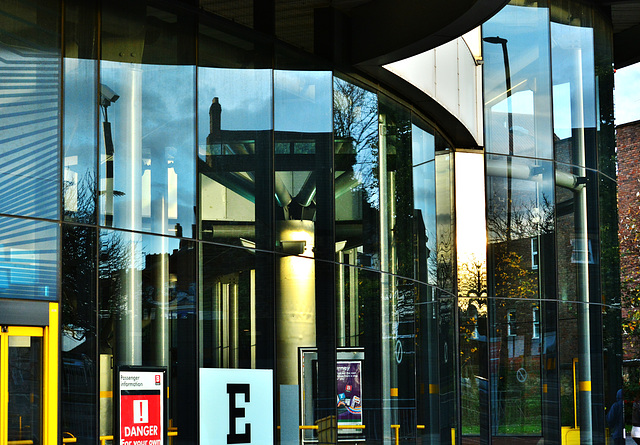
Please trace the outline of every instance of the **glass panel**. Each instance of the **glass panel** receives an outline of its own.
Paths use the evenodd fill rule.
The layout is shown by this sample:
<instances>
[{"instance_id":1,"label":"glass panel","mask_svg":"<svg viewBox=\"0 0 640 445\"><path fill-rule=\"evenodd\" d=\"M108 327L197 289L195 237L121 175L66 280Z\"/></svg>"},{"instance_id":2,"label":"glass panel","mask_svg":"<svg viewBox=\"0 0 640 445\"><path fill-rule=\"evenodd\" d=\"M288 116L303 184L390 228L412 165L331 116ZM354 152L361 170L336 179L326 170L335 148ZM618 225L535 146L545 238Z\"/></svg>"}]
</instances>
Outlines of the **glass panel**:
<instances>
[{"instance_id":1,"label":"glass panel","mask_svg":"<svg viewBox=\"0 0 640 445\"><path fill-rule=\"evenodd\" d=\"M79 440L89 440L97 435L96 424L98 400L96 396L98 363L97 359L96 326L97 313L96 280L97 231L93 227L79 226L70 226L65 223L62 227L62 285L62 330L61 345L62 357L61 380L61 422L62 430L72 433Z\"/></svg>"},{"instance_id":2,"label":"glass panel","mask_svg":"<svg viewBox=\"0 0 640 445\"><path fill-rule=\"evenodd\" d=\"M542 432L541 416L542 412L541 401L541 363L540 308L538 302L518 301L499 298L492 304L493 313L491 317L492 337L491 361L495 364L492 377L497 387L491 393L494 425L492 424L493 436L541 436Z\"/></svg>"},{"instance_id":3,"label":"glass panel","mask_svg":"<svg viewBox=\"0 0 640 445\"><path fill-rule=\"evenodd\" d=\"M556 23L551 23L551 49L553 68L553 100L556 161L595 168L597 164L595 140L596 124L596 109L593 29Z\"/></svg>"},{"instance_id":4,"label":"glass panel","mask_svg":"<svg viewBox=\"0 0 640 445\"><path fill-rule=\"evenodd\" d=\"M202 321L199 334L201 341L200 366L217 367L275 369L275 258L271 253L275 247L274 222L273 119L273 71L259 66L271 66L271 53L266 48L256 49L255 44L224 33L218 29L201 26L199 36L198 103L200 203L201 239L219 244L202 244L200 252L200 304ZM280 197L285 195L280 187Z\"/></svg>"},{"instance_id":5,"label":"glass panel","mask_svg":"<svg viewBox=\"0 0 640 445\"><path fill-rule=\"evenodd\" d=\"M181 30L176 16L150 8L145 12L132 10L126 20L131 22L131 28L123 26L117 11L106 11L103 15L103 56L114 61L102 61L100 74L101 90L102 130L100 164L100 221L102 225L187 237L194 236L195 220L195 124L194 115L195 93L195 70L194 66L162 65L157 63L189 63L190 40L176 30ZM142 24L145 19L156 28L161 37L147 41L133 32L125 33L126 29L146 29ZM122 38L132 46L125 54L114 48Z\"/></svg>"},{"instance_id":6,"label":"glass panel","mask_svg":"<svg viewBox=\"0 0 640 445\"><path fill-rule=\"evenodd\" d=\"M487 227L489 244L488 259L489 295L493 297L490 307L491 373L496 385L491 395L492 415L492 432L493 436L512 435L542 436L541 371L542 339L539 334L541 325L545 325L544 310L553 310L545 307L541 313L540 298L555 298L554 281L555 258L553 252L555 200L553 168L551 162L498 156L486 156L487 184ZM551 323L546 341L552 341L556 331ZM552 342L546 352L553 355Z\"/></svg>"},{"instance_id":7,"label":"glass panel","mask_svg":"<svg viewBox=\"0 0 640 445\"><path fill-rule=\"evenodd\" d=\"M484 79L486 149L488 153L495 153L535 157L549 159L553 158L553 145L551 121L551 103L549 41L549 17L548 10L544 8L508 5L482 26L483 35Z\"/></svg>"},{"instance_id":8,"label":"glass panel","mask_svg":"<svg viewBox=\"0 0 640 445\"><path fill-rule=\"evenodd\" d=\"M32 221L7 217L0 217L0 297L48 300L55 301L58 297L58 273L57 269L59 237L57 224L38 221Z\"/></svg>"},{"instance_id":9,"label":"glass panel","mask_svg":"<svg viewBox=\"0 0 640 445\"><path fill-rule=\"evenodd\" d=\"M79 222L96 224L96 177L97 113L97 98L95 94L95 88L97 65L96 61L79 59L65 59L64 133L63 184L64 219Z\"/></svg>"},{"instance_id":10,"label":"glass panel","mask_svg":"<svg viewBox=\"0 0 640 445\"><path fill-rule=\"evenodd\" d=\"M434 391L440 391L438 396L440 418L438 443L450 443L453 436L459 437L457 413L460 405L457 338L459 334L456 320L458 300L454 293L457 275L455 253L455 214L453 157L440 135L436 134L436 154L435 158L436 190L437 277L437 289L436 293L438 329L438 359L437 364L439 375Z\"/></svg>"},{"instance_id":11,"label":"glass panel","mask_svg":"<svg viewBox=\"0 0 640 445\"><path fill-rule=\"evenodd\" d=\"M332 76L330 71L297 71L275 70L274 75L274 123L276 131L288 131L314 133L319 132L332 132Z\"/></svg>"},{"instance_id":12,"label":"glass panel","mask_svg":"<svg viewBox=\"0 0 640 445\"><path fill-rule=\"evenodd\" d=\"M373 260L377 255L377 247L366 241L365 233L377 230L379 219L376 207L378 203L377 171L378 159L377 96L373 93L341 79L334 78L334 119L335 207L337 252L336 259L339 264L337 274L337 291L338 299L337 316L338 346L356 346L360 344L360 310L358 286L358 269L347 266L358 264L365 267L379 267Z\"/></svg>"},{"instance_id":13,"label":"glass panel","mask_svg":"<svg viewBox=\"0 0 640 445\"><path fill-rule=\"evenodd\" d=\"M473 153L457 152L455 156L456 222L458 295L460 337L459 342L462 409L461 415L463 436L480 436L480 443L488 443L488 420L489 378L487 366L488 359L487 312L487 279L486 236L484 190L484 158L482 153Z\"/></svg>"},{"instance_id":14,"label":"glass panel","mask_svg":"<svg viewBox=\"0 0 640 445\"><path fill-rule=\"evenodd\" d=\"M424 425L424 429L418 431L418 435L425 443L440 444L439 417L438 326L436 297L437 271L436 203L435 154L435 132L423 123L416 124L414 120L412 127L413 189L414 201L414 223L416 246L414 255L416 259L416 275L418 282L416 297L416 382L418 386L416 393L417 425Z\"/></svg>"},{"instance_id":15,"label":"glass panel","mask_svg":"<svg viewBox=\"0 0 640 445\"><path fill-rule=\"evenodd\" d=\"M98 98L96 92L98 62L94 60L97 50L93 36L96 22L97 11L93 5L85 2L65 4L65 58L63 62L64 68L63 173L63 219L78 222L96 224L97 180L96 164L97 148Z\"/></svg>"},{"instance_id":16,"label":"glass panel","mask_svg":"<svg viewBox=\"0 0 640 445\"><path fill-rule=\"evenodd\" d=\"M580 428L582 440L602 438L605 426L603 413L590 409L580 409L581 406L590 407L603 397L602 366L602 354L592 350L591 344L602 342L602 308L596 307L590 308L589 302L603 303L599 289L600 263L598 220L594 211L597 204L597 176L591 171L583 168L557 165L556 177L576 178L577 183L573 187L565 181L557 180L556 185L557 214L558 228L557 245L559 269L559 295L563 301L570 302L567 306L573 309L572 315L575 321L576 335L572 337L565 350L561 348L562 362L567 366L569 360L577 359L576 371L579 375L580 388L587 384L592 388L588 391L580 389L577 396L577 423Z\"/></svg>"},{"instance_id":17,"label":"glass panel","mask_svg":"<svg viewBox=\"0 0 640 445\"><path fill-rule=\"evenodd\" d=\"M3 2L0 8L0 27L3 31L0 37L0 69L3 74L0 90L2 101L0 108L0 213L56 219L59 214L59 171L59 123L60 87L59 6L57 1L44 0L33 2Z\"/></svg>"},{"instance_id":18,"label":"glass panel","mask_svg":"<svg viewBox=\"0 0 640 445\"><path fill-rule=\"evenodd\" d=\"M282 256L276 259L276 336L277 384L298 384L297 368L298 347L316 347L318 356L317 381L318 392L314 400L315 420L336 415L335 390L336 381L335 260L336 250L335 227L334 160L332 130L333 77L330 71L293 71L275 70L274 75L274 113L275 143L279 150L275 155L274 202L276 245Z\"/></svg>"},{"instance_id":19,"label":"glass panel","mask_svg":"<svg viewBox=\"0 0 640 445\"><path fill-rule=\"evenodd\" d=\"M369 269L380 269L380 224L378 106L378 99L375 94L347 81L334 77L333 114L334 138L336 245L338 266L337 275L337 329L339 346L360 347L366 352L362 372L362 423L374 427L365 429L358 437L365 436L367 441L381 440L382 404L388 393L382 391L380 367L375 364L381 361L381 332L380 276Z\"/></svg>"},{"instance_id":20,"label":"glass panel","mask_svg":"<svg viewBox=\"0 0 640 445\"><path fill-rule=\"evenodd\" d=\"M381 345L383 358L382 375L383 392L388 392L385 385L389 385L390 399L383 402L383 429L388 424L401 425L400 435L403 440L414 440L417 430L407 426L416 424L415 412L415 351L413 338L415 330L415 293L413 284L395 277L414 277L413 257L414 211L411 153L412 149L411 132L412 126L410 113L407 109L381 95L379 107L380 137L380 171L379 175L380 199L380 256L382 309L381 315L382 331Z\"/></svg>"},{"instance_id":21,"label":"glass panel","mask_svg":"<svg viewBox=\"0 0 640 445\"><path fill-rule=\"evenodd\" d=\"M194 352L196 345L196 251L194 243L181 239L107 230L102 230L100 234L99 295L99 331L101 362L107 362L107 371L101 378L101 390L109 390L109 363L113 360L114 364L158 366L166 367L168 372L169 422L185 441L195 441L197 436L196 414L197 406L191 402L197 397L197 356ZM111 413L107 410L100 418L102 434L107 433Z\"/></svg>"},{"instance_id":22,"label":"glass panel","mask_svg":"<svg viewBox=\"0 0 640 445\"><path fill-rule=\"evenodd\" d=\"M42 364L43 360L42 351L42 338L36 337L8 336L8 409L7 413L8 421L8 441L15 441L23 440L30 441L35 445L40 445L42 441Z\"/></svg>"},{"instance_id":23,"label":"glass panel","mask_svg":"<svg viewBox=\"0 0 640 445\"><path fill-rule=\"evenodd\" d=\"M202 315L200 331L202 346L202 366L217 368L256 368L256 350L258 333L256 329L256 293L255 282L256 268L255 250L236 248L204 243L201 246L201 263L202 287L200 309Z\"/></svg>"},{"instance_id":24,"label":"glass panel","mask_svg":"<svg viewBox=\"0 0 640 445\"><path fill-rule=\"evenodd\" d=\"M456 283L455 254L455 221L454 182L453 155L436 144L437 149L435 162L436 196L437 272L437 286L446 293L453 296Z\"/></svg>"}]
</instances>

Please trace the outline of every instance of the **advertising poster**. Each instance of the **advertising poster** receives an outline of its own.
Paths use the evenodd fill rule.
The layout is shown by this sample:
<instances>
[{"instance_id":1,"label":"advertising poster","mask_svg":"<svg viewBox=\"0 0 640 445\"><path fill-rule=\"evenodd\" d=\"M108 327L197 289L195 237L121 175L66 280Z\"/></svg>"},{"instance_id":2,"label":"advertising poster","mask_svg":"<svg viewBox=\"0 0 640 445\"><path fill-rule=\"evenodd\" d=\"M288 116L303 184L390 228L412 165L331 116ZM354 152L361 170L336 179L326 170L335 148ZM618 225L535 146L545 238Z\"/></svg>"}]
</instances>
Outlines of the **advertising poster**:
<instances>
[{"instance_id":1,"label":"advertising poster","mask_svg":"<svg viewBox=\"0 0 640 445\"><path fill-rule=\"evenodd\" d=\"M337 361L337 401L338 425L358 425L362 424L362 410L361 361Z\"/></svg>"},{"instance_id":2,"label":"advertising poster","mask_svg":"<svg viewBox=\"0 0 640 445\"><path fill-rule=\"evenodd\" d=\"M119 445L165 445L164 429L165 423L165 369L149 370L142 370L127 368L119 370L118 377L118 441Z\"/></svg>"}]
</instances>

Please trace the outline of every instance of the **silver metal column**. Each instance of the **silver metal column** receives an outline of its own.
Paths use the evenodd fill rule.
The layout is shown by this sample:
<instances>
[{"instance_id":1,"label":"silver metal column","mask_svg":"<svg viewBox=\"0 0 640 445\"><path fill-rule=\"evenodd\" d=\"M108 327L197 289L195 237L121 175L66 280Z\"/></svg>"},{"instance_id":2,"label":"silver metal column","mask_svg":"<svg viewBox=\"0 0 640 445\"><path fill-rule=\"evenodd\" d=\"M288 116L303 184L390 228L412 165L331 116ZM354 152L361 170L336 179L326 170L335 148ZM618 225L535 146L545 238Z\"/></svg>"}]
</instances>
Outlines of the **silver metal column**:
<instances>
[{"instance_id":1,"label":"silver metal column","mask_svg":"<svg viewBox=\"0 0 640 445\"><path fill-rule=\"evenodd\" d=\"M391 287L389 274L390 266L389 257L390 253L388 236L389 230L389 218L387 172L386 120L386 115L379 115L379 192L380 242L381 318L381 353L383 362L381 371L382 401L382 426L384 443L391 443L392 406L391 401L391 378L390 369L392 332L390 308L391 298L390 291Z\"/></svg>"},{"instance_id":2,"label":"silver metal column","mask_svg":"<svg viewBox=\"0 0 640 445\"><path fill-rule=\"evenodd\" d=\"M593 444L591 376L591 342L589 312L589 273L587 211L587 195L586 186L574 191L574 208L575 240L574 251L576 263L576 286L578 305L578 356L580 415L580 443L586 445ZM584 92L582 74L582 50L577 47L574 51L574 60L576 68L571 84L571 124L573 135L573 146L576 164L584 166L586 161L585 156L585 145ZM586 172L582 168L579 176L583 176Z\"/></svg>"},{"instance_id":3,"label":"silver metal column","mask_svg":"<svg viewBox=\"0 0 640 445\"><path fill-rule=\"evenodd\" d=\"M122 92L119 104L119 113L118 126L115 130L118 149L114 155L118 173L117 183L122 184L124 195L118 198L119 204L115 206L114 213L115 226L135 230L141 230L141 188L142 166L142 124L141 120L142 86L142 71L139 65L131 64L122 69L123 84L129 89ZM123 291L118 333L117 364L142 365L142 302L141 293L142 247L139 234L131 233L123 234L123 243L127 246L128 262L127 269L123 273Z\"/></svg>"}]
</instances>

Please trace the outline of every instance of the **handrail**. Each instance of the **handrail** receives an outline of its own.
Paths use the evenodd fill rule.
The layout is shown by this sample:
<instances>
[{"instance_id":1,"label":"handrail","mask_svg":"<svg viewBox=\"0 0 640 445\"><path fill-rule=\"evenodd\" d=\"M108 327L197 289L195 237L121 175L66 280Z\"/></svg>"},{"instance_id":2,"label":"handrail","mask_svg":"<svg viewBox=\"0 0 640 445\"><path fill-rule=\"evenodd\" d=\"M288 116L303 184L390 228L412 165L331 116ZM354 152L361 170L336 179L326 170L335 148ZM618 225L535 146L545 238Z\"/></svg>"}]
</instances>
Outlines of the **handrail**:
<instances>
[{"instance_id":1,"label":"handrail","mask_svg":"<svg viewBox=\"0 0 640 445\"><path fill-rule=\"evenodd\" d=\"M337 425L337 429L365 429L365 425L357 424L359 425ZM300 425L299 428L301 430L317 430L319 429L318 425Z\"/></svg>"},{"instance_id":2,"label":"handrail","mask_svg":"<svg viewBox=\"0 0 640 445\"><path fill-rule=\"evenodd\" d=\"M63 437L62 441L64 443L76 443L77 441L77 439L72 433L68 432L63 432L63 436L66 434L70 437Z\"/></svg>"},{"instance_id":3,"label":"handrail","mask_svg":"<svg viewBox=\"0 0 640 445\"><path fill-rule=\"evenodd\" d=\"M34 444L33 440L15 440L13 441L8 441L7 444L10 445L32 445Z\"/></svg>"},{"instance_id":4,"label":"handrail","mask_svg":"<svg viewBox=\"0 0 640 445\"><path fill-rule=\"evenodd\" d=\"M101 445L105 445L106 443L106 441L112 441L114 440L114 436L112 435L106 435L104 436L100 436L100 441Z\"/></svg>"}]
</instances>

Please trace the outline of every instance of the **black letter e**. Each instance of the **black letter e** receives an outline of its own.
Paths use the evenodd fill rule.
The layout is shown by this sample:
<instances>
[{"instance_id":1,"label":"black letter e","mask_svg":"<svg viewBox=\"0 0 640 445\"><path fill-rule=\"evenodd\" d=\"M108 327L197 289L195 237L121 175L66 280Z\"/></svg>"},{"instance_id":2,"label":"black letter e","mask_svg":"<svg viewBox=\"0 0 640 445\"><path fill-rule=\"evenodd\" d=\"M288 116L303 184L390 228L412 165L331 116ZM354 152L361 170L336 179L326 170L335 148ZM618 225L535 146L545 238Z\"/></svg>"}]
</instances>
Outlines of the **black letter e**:
<instances>
[{"instance_id":1,"label":"black letter e","mask_svg":"<svg viewBox=\"0 0 640 445\"><path fill-rule=\"evenodd\" d=\"M236 407L236 394L240 393L244 394L246 403L250 402L250 384L235 384L229 383L227 386L227 391L229 395L229 429L230 433L227 436L227 444L242 444L251 443L251 425L248 423L245 424L245 432L241 434L236 433L236 419L239 418L245 417L245 409Z\"/></svg>"}]
</instances>

